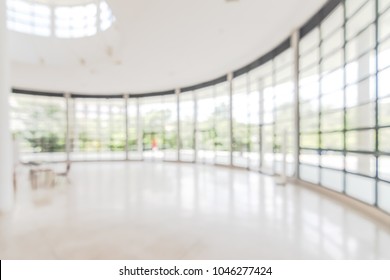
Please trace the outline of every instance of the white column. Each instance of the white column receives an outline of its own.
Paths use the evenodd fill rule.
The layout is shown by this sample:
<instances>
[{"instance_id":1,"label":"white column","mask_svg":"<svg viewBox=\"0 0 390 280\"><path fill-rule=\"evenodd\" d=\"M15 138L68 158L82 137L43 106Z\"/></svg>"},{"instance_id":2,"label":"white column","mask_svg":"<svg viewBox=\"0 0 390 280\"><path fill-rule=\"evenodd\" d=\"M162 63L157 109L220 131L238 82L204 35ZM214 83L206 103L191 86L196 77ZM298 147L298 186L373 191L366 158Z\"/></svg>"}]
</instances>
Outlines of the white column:
<instances>
[{"instance_id":1,"label":"white column","mask_svg":"<svg viewBox=\"0 0 390 280\"><path fill-rule=\"evenodd\" d=\"M233 121L233 77L233 73L229 73L227 77L228 82L229 98L229 126L230 132L229 130L230 135L230 139L229 154L230 154L229 161L229 165L232 166L233 166Z\"/></svg>"},{"instance_id":2,"label":"white column","mask_svg":"<svg viewBox=\"0 0 390 280\"><path fill-rule=\"evenodd\" d=\"M142 160L143 158L143 130L142 132L143 127L142 120L140 114L140 98L137 98L137 152Z\"/></svg>"},{"instance_id":3,"label":"white column","mask_svg":"<svg viewBox=\"0 0 390 280\"><path fill-rule=\"evenodd\" d=\"M125 121L125 153L126 153L125 157L126 161L129 160L129 123L128 108L128 104L129 94L124 94L124 103Z\"/></svg>"},{"instance_id":4,"label":"white column","mask_svg":"<svg viewBox=\"0 0 390 280\"><path fill-rule=\"evenodd\" d=\"M181 90L180 89L176 89L175 91L176 99L177 117L177 161L180 161L181 139L180 134L181 134L180 127L180 94Z\"/></svg>"},{"instance_id":5,"label":"white column","mask_svg":"<svg viewBox=\"0 0 390 280\"><path fill-rule=\"evenodd\" d=\"M249 149L249 148L251 145L251 108L252 104L250 104L251 84L250 74L248 73L246 76L246 94L247 102L246 100L247 114L247 126L246 130L247 136L247 141L249 141L246 148L248 149L247 152L247 169L250 169L251 164L251 160L250 156L251 152Z\"/></svg>"},{"instance_id":6,"label":"white column","mask_svg":"<svg viewBox=\"0 0 390 280\"><path fill-rule=\"evenodd\" d=\"M262 170L264 158L263 153L263 146L264 148L263 139L263 133L264 113L264 107L265 109L264 102L264 94L263 89L264 87L263 82L263 78L260 78L258 81L259 101L259 162L259 170Z\"/></svg>"},{"instance_id":7,"label":"white column","mask_svg":"<svg viewBox=\"0 0 390 280\"><path fill-rule=\"evenodd\" d=\"M293 151L294 155L294 177L298 179L299 177L299 147L300 143L299 141L300 137L299 132L300 128L299 121L299 113L300 115L299 108L299 29L293 32L291 39L291 45L293 49L293 53L294 71L293 75L294 75L293 79L294 83L294 124L293 131L294 141L293 143L294 147Z\"/></svg>"},{"instance_id":8,"label":"white column","mask_svg":"<svg viewBox=\"0 0 390 280\"><path fill-rule=\"evenodd\" d=\"M12 144L10 126L10 119L9 112L10 114L9 97L10 90L9 79L9 67L8 46L6 22L6 1L0 1L0 77L0 212L5 212L12 209L14 199L13 184L13 171Z\"/></svg>"},{"instance_id":9,"label":"white column","mask_svg":"<svg viewBox=\"0 0 390 280\"><path fill-rule=\"evenodd\" d=\"M66 142L65 140L66 162L68 164L70 164L70 154L72 149L71 146L71 130L70 117L72 112L71 111L70 101L71 95L70 93L65 93L64 98L65 96L66 104Z\"/></svg>"},{"instance_id":10,"label":"white column","mask_svg":"<svg viewBox=\"0 0 390 280\"><path fill-rule=\"evenodd\" d=\"M193 94L194 106L194 132L193 136L194 140L194 162L198 162L198 99L197 92L195 91L191 94Z\"/></svg>"},{"instance_id":11,"label":"white column","mask_svg":"<svg viewBox=\"0 0 390 280\"><path fill-rule=\"evenodd\" d=\"M216 164L217 160L217 152L215 144L215 139L214 137L213 146L213 158L212 163L215 164ZM212 95L214 111L215 111L215 104L217 92L217 87L215 84L213 87L213 91ZM213 114L213 118L212 123L213 134L215 133L216 129L216 119L215 114Z\"/></svg>"}]
</instances>

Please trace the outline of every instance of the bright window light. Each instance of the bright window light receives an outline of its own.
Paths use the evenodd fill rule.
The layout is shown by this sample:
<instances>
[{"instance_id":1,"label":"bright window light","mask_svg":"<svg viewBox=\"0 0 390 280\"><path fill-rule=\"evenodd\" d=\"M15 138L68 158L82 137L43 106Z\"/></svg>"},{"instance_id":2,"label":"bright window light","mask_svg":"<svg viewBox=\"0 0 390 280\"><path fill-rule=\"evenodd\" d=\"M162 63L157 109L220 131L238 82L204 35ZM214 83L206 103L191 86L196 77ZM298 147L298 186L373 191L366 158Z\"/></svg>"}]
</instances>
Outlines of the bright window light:
<instances>
[{"instance_id":1,"label":"bright window light","mask_svg":"<svg viewBox=\"0 0 390 280\"><path fill-rule=\"evenodd\" d=\"M108 5L105 1L101 1L103 2L100 2L100 29L103 31L109 28L114 20L114 18L111 10Z\"/></svg>"},{"instance_id":2,"label":"bright window light","mask_svg":"<svg viewBox=\"0 0 390 280\"><path fill-rule=\"evenodd\" d=\"M57 7L55 10L56 21L55 23L56 29L55 27L57 37L68 38L70 37L75 38L90 36L94 36L97 32L97 6L94 4L90 4L85 6L69 7Z\"/></svg>"},{"instance_id":3,"label":"bright window light","mask_svg":"<svg viewBox=\"0 0 390 280\"><path fill-rule=\"evenodd\" d=\"M111 26L115 19L110 8L106 2L102 1L85 5L73 6L58 6L56 7L34 3L33 1L21 0L7 0L7 25L10 30L33 35L44 36L44 37L55 36L59 38L78 38L92 36L97 34L97 32L106 30Z\"/></svg>"},{"instance_id":4,"label":"bright window light","mask_svg":"<svg viewBox=\"0 0 390 280\"><path fill-rule=\"evenodd\" d=\"M46 37L51 35L51 10L48 6L29 2L20 0L8 0L7 3L8 10L7 15L7 25L9 29L20 32L35 35L42 36L46 36Z\"/></svg>"}]
</instances>

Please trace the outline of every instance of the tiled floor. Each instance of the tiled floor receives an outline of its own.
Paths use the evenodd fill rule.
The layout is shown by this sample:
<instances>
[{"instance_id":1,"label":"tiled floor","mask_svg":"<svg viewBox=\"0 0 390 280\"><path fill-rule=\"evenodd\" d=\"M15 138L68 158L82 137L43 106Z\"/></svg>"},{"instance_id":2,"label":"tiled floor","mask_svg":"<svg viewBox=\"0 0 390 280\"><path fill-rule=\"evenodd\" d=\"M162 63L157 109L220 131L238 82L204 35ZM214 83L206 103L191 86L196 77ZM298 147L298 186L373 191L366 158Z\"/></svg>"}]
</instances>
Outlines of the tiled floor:
<instances>
[{"instance_id":1,"label":"tiled floor","mask_svg":"<svg viewBox=\"0 0 390 280\"><path fill-rule=\"evenodd\" d=\"M390 224L375 219L349 204L306 187L290 185L283 187L274 184L274 178L243 170L201 165L149 162L127 163L79 163L72 166L69 184L62 178L55 188L32 191L26 181L21 183L14 212L0 217L0 259L383 259L390 259Z\"/></svg>"}]
</instances>

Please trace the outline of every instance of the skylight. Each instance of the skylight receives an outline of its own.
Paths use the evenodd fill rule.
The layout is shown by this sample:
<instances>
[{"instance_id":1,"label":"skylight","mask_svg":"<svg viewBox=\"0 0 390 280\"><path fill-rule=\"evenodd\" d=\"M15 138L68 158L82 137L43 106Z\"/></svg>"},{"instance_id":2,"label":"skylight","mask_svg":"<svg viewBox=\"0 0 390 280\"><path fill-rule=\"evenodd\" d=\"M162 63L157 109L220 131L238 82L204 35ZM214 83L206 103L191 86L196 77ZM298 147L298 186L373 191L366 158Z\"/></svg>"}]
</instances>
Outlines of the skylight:
<instances>
[{"instance_id":1,"label":"skylight","mask_svg":"<svg viewBox=\"0 0 390 280\"><path fill-rule=\"evenodd\" d=\"M78 38L92 36L101 31L107 30L111 26L115 19L108 4L103 0L84 5L72 6L53 6L36 3L32 1L22 0L7 0L7 25L10 30L28 34L47 37L54 36L60 38Z\"/></svg>"}]
</instances>

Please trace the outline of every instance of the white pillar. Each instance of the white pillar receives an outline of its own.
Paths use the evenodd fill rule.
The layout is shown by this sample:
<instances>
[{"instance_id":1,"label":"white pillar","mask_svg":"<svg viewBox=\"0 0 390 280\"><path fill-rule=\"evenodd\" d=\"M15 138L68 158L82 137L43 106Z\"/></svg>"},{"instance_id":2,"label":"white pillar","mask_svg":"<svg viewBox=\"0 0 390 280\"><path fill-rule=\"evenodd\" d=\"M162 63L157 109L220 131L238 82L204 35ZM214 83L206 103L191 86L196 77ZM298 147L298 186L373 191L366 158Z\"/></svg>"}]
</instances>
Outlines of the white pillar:
<instances>
[{"instance_id":1,"label":"white pillar","mask_svg":"<svg viewBox=\"0 0 390 280\"><path fill-rule=\"evenodd\" d=\"M249 140L249 144L248 142L246 148L247 165L247 169L250 169L251 164L251 160L250 155L251 153L249 148L251 144L251 111L250 109L252 105L253 104L250 104L251 84L250 75L249 72L246 76L246 94L247 100L246 105L247 109L247 113L246 118L247 116L247 121L246 125L247 125L246 131L247 135L247 140Z\"/></svg>"},{"instance_id":2,"label":"white pillar","mask_svg":"<svg viewBox=\"0 0 390 280\"><path fill-rule=\"evenodd\" d=\"M299 108L299 38L299 30L297 30L292 33L291 40L291 45L293 49L294 73L293 72L294 90L294 124L293 131L294 143L293 141L294 147L293 151L294 157L294 176L297 180L299 177L299 157L300 153L299 149L300 143L300 137L299 133L300 129L299 118L300 113Z\"/></svg>"},{"instance_id":3,"label":"white pillar","mask_svg":"<svg viewBox=\"0 0 390 280\"><path fill-rule=\"evenodd\" d=\"M264 114L264 108L265 110L264 101L264 86L263 77L261 77L258 81L259 101L259 170L262 170L263 166L264 159L263 146L264 148L263 138L263 134Z\"/></svg>"},{"instance_id":4,"label":"white pillar","mask_svg":"<svg viewBox=\"0 0 390 280\"><path fill-rule=\"evenodd\" d=\"M124 103L125 121L125 155L126 153L125 157L126 161L129 160L129 123L128 108L128 104L129 94L124 94L123 99L124 97Z\"/></svg>"},{"instance_id":5,"label":"white pillar","mask_svg":"<svg viewBox=\"0 0 390 280\"><path fill-rule=\"evenodd\" d=\"M194 157L193 161L196 162L198 162L198 102L197 93L198 92L194 91L191 93L193 94L194 106L194 131L193 135L194 149Z\"/></svg>"},{"instance_id":6,"label":"white pillar","mask_svg":"<svg viewBox=\"0 0 390 280\"><path fill-rule=\"evenodd\" d=\"M177 118L177 155L177 161L180 161L181 140L181 138L180 133L181 135L180 126L180 94L181 90L179 88L175 90L176 100Z\"/></svg>"},{"instance_id":7,"label":"white pillar","mask_svg":"<svg viewBox=\"0 0 390 280\"><path fill-rule=\"evenodd\" d=\"M72 112L71 111L70 101L71 95L70 93L65 93L64 98L65 96L66 104L66 137L65 142L66 162L69 166L70 162L70 154L72 149L71 140L71 130L70 117Z\"/></svg>"},{"instance_id":8,"label":"white pillar","mask_svg":"<svg viewBox=\"0 0 390 280\"><path fill-rule=\"evenodd\" d=\"M137 152L141 159L143 159L143 126L142 119L140 113L140 106L141 106L140 102L140 98L137 98Z\"/></svg>"},{"instance_id":9,"label":"white pillar","mask_svg":"<svg viewBox=\"0 0 390 280\"><path fill-rule=\"evenodd\" d=\"M12 209L14 199L13 196L13 173L12 144L10 126L10 121L9 110L10 112L9 99L10 88L9 81L9 71L8 48L6 21L6 1L0 1L0 77L0 212L5 212Z\"/></svg>"},{"instance_id":10,"label":"white pillar","mask_svg":"<svg viewBox=\"0 0 390 280\"><path fill-rule=\"evenodd\" d=\"M230 135L229 156L229 165L232 166L233 166L233 136L234 138L233 129L233 73L228 73L227 77L229 94L229 131Z\"/></svg>"}]
</instances>

